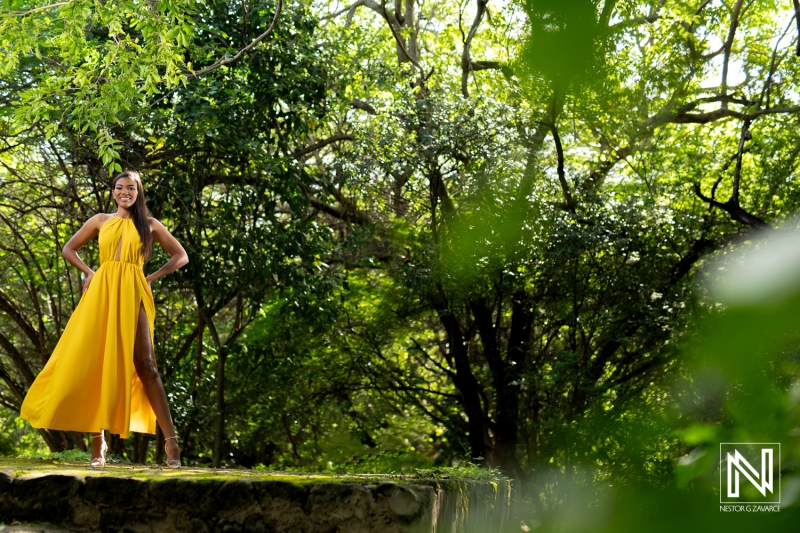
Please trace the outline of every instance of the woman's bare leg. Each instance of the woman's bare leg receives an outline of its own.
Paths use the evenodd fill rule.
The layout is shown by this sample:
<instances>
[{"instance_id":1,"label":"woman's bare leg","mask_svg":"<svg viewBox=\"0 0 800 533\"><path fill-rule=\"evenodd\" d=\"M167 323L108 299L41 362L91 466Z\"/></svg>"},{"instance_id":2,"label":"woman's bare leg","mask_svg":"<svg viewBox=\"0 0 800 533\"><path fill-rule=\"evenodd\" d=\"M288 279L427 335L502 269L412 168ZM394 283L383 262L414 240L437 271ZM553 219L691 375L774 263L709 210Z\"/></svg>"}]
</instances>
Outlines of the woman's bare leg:
<instances>
[{"instance_id":1,"label":"woman's bare leg","mask_svg":"<svg viewBox=\"0 0 800 533\"><path fill-rule=\"evenodd\" d=\"M162 381L158 372L154 359L147 316L143 305L141 305L139 314L134 347L134 367L141 381L149 402L153 409L159 424L166 438L176 434ZM180 450L176 439L166 440L167 459L176 460L180 458Z\"/></svg>"},{"instance_id":2,"label":"woman's bare leg","mask_svg":"<svg viewBox=\"0 0 800 533\"><path fill-rule=\"evenodd\" d=\"M99 459L101 455L101 447L104 439L98 438L93 437L99 437L103 434L100 432L94 432L96 433L91 433L92 439L91 438L92 444L92 449L91 460Z\"/></svg>"}]
</instances>

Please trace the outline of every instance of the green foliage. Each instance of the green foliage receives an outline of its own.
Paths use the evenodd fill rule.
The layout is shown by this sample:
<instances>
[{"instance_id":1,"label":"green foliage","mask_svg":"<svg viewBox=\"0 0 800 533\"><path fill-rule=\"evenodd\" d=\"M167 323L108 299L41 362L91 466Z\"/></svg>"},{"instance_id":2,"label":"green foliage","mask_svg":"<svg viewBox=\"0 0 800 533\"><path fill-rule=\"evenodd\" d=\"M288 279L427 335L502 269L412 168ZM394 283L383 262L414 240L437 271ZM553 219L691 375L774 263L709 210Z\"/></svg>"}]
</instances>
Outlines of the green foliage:
<instances>
[{"instance_id":1,"label":"green foliage","mask_svg":"<svg viewBox=\"0 0 800 533\"><path fill-rule=\"evenodd\" d=\"M521 67L565 89L570 84L584 84L589 80L598 78L602 69L603 56L602 21L598 21L598 12L602 7L594 0L574 0L567 2L556 0L528 0L523 3L528 20L527 30L529 33L523 54Z\"/></svg>"},{"instance_id":2,"label":"green foliage","mask_svg":"<svg viewBox=\"0 0 800 533\"><path fill-rule=\"evenodd\" d=\"M724 305L724 309L699 314L683 352L689 361L686 374L669 386L677 400L675 413L659 424L674 427L680 439L680 457L674 464L674 482L657 488L647 483L626 481L617 476L613 476L613 492L602 482L589 483L590 490L582 489L565 477L559 480L568 484L563 505L579 514L570 517L554 512L537 517L544 531L583 531L586 524L591 522L593 531L635 531L653 527L653 517L658 515L662 530L707 531L710 527L744 531L755 526L764 531L785 531L797 517L798 477L792 466L797 460L798 436L796 429L800 414L797 377L800 336L795 318L800 308L796 271L785 258L797 253L798 240L795 232L771 232L740 244L725 260L716 262L707 274L712 280L712 296ZM745 442L781 442L780 476L781 496L780 513L720 513L720 443L741 443ZM599 505L606 509L601 518L591 509ZM656 434L648 434L643 440L656 439Z\"/></svg>"},{"instance_id":3,"label":"green foliage","mask_svg":"<svg viewBox=\"0 0 800 533\"><path fill-rule=\"evenodd\" d=\"M69 449L59 452L50 452L22 453L15 456L19 459L31 459L72 463L79 463L88 464L91 460L91 451L86 452L76 449ZM109 453L105 456L108 464L133 464L127 458L114 454Z\"/></svg>"},{"instance_id":4,"label":"green foliage","mask_svg":"<svg viewBox=\"0 0 800 533\"><path fill-rule=\"evenodd\" d=\"M27 83L12 93L16 128L23 128L30 124L39 124L47 136L55 135L60 124L68 124L73 131L93 137L97 145L97 155L111 172L119 169L119 140L112 137L112 128L138 116L138 108L147 107L149 97L184 85L193 65L185 59L197 30L192 21L202 4L193 1L167 0L156 3L123 2L105 5L83 0L74 0L66 3L48 4L24 1L6 2L0 13L0 47L7 52L0 73L4 77L21 70L39 83Z\"/></svg>"},{"instance_id":5,"label":"green foliage","mask_svg":"<svg viewBox=\"0 0 800 533\"><path fill-rule=\"evenodd\" d=\"M37 436L29 431L27 423L7 408L3 407L0 410L0 456L10 457L18 454L27 455L35 455L45 453L45 446Z\"/></svg>"},{"instance_id":6,"label":"green foliage","mask_svg":"<svg viewBox=\"0 0 800 533\"><path fill-rule=\"evenodd\" d=\"M76 449L70 449L61 452L49 453L44 453L22 454L17 456L18 458L25 459L34 459L60 461L78 463L89 463L91 456L91 452L86 452ZM112 462L110 455L108 460Z\"/></svg>"},{"instance_id":7,"label":"green foliage","mask_svg":"<svg viewBox=\"0 0 800 533\"><path fill-rule=\"evenodd\" d=\"M451 467L440 467L425 469L415 469L413 472L415 476L427 479L446 479L450 478L459 479L485 480L492 481L507 481L508 479L499 469L482 467L472 463L467 463L463 465Z\"/></svg>"}]
</instances>

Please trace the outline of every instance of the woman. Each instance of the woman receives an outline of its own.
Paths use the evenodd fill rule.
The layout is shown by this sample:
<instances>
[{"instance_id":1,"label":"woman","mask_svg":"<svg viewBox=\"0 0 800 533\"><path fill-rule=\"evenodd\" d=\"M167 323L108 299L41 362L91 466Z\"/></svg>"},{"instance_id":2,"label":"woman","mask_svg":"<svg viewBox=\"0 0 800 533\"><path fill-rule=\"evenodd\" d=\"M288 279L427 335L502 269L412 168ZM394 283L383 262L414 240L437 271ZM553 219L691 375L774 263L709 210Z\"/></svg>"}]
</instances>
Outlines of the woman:
<instances>
[{"instance_id":1,"label":"woman","mask_svg":"<svg viewBox=\"0 0 800 533\"><path fill-rule=\"evenodd\" d=\"M140 176L136 171L128 170L114 176L112 183L112 194L117 206L117 213L95 215L67 242L62 251L63 258L86 274L82 296L47 364L32 385L22 405L21 416L37 428L94 433L91 466L105 466L106 445L102 430L108 429L126 439L131 431L155 433L155 418L166 436L167 467L180 467L180 452L163 385L157 370L152 349L155 310L150 284L188 263L188 256L180 244L158 220L149 217ZM162 267L145 278L142 268L144 260L150 257L153 240L162 245L172 258ZM95 236L99 236L100 266L95 273L78 257L77 251Z\"/></svg>"}]
</instances>

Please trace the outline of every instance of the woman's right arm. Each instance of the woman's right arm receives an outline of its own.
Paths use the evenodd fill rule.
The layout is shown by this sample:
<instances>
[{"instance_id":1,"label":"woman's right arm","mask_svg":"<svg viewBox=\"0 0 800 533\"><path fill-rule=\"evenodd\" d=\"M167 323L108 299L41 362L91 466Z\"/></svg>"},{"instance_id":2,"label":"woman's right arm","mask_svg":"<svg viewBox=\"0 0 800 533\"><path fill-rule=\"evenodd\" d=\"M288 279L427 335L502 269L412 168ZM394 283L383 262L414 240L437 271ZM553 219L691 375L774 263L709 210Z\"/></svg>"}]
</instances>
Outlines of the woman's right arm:
<instances>
[{"instance_id":1,"label":"woman's right arm","mask_svg":"<svg viewBox=\"0 0 800 533\"><path fill-rule=\"evenodd\" d=\"M87 276L84 283L83 292L85 293L88 288L94 273L81 259L78 255L77 251L90 240L99 234L99 229L109 216L105 214L98 214L91 218L83 225L79 231L74 234L62 249L62 256L71 264L83 272Z\"/></svg>"}]
</instances>

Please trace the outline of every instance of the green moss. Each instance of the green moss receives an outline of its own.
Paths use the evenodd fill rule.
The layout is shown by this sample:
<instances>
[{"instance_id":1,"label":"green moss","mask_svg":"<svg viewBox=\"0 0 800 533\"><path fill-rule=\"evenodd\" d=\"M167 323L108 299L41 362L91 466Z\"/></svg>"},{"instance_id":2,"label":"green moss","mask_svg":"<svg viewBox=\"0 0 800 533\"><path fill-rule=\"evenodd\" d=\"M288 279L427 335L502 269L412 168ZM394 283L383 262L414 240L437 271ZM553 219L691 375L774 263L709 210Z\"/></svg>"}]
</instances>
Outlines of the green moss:
<instances>
[{"instance_id":1,"label":"green moss","mask_svg":"<svg viewBox=\"0 0 800 533\"><path fill-rule=\"evenodd\" d=\"M88 463L88 456L83 460L76 461L64 460L62 454L55 458L50 455L45 458L0 458L0 469L13 472L15 476L37 473L61 473L70 475L93 476L112 476L157 481L179 477L199 482L212 481L226 481L238 479L245 479L253 481L282 481L300 485L325 482L377 482L401 478L397 476L359 475L346 475L314 474L287 472L271 472L265 471L212 469L185 467L180 469L172 470L154 465L141 465L113 463L103 468L91 468Z\"/></svg>"},{"instance_id":2,"label":"green moss","mask_svg":"<svg viewBox=\"0 0 800 533\"><path fill-rule=\"evenodd\" d=\"M137 479L149 482L156 482L178 478L189 480L199 483L218 483L234 480L248 480L254 482L284 482L299 486L323 483L349 483L378 484L388 482L406 482L424 484L466 495L468 485L488 483L486 479L459 479L454 476L464 470L453 469L419 470L414 475L374 474L357 474L339 475L240 469L232 470L185 467L173 470L155 465L139 465L128 463L113 463L103 468L93 468L88 465L88 457L80 455L49 454L46 458L0 458L0 469L10 473L17 477L30 474L43 473L98 477L105 476ZM497 490L496 482L487 489L494 494ZM63 460L67 458L78 457L79 461Z\"/></svg>"}]
</instances>

